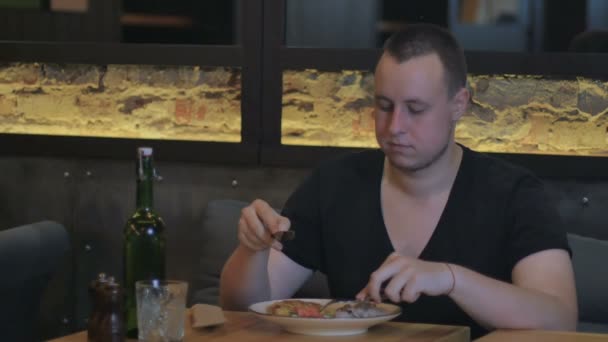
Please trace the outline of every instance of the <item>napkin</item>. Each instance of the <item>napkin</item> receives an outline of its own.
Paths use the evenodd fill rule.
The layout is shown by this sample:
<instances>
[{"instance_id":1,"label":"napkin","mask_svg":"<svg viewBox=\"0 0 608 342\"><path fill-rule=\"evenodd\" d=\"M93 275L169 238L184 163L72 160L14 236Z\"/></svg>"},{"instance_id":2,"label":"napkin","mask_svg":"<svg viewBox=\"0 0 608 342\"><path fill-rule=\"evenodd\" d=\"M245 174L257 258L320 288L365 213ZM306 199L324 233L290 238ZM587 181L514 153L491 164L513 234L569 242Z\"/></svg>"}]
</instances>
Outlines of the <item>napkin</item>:
<instances>
[{"instance_id":1,"label":"napkin","mask_svg":"<svg viewBox=\"0 0 608 342\"><path fill-rule=\"evenodd\" d=\"M222 310L220 307L206 304L196 304L191 307L192 319L192 327L195 328L207 327L214 326L222 324L226 321Z\"/></svg>"}]
</instances>

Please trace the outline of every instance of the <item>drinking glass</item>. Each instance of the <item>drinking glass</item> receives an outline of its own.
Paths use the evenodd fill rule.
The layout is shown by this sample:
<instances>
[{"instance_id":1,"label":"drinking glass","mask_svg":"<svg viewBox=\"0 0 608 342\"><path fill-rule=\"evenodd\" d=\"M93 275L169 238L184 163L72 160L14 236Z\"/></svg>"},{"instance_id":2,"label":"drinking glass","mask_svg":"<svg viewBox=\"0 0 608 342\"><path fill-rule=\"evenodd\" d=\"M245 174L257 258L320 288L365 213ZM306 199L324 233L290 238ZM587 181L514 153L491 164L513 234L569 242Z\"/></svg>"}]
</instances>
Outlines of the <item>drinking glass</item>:
<instances>
[{"instance_id":1,"label":"drinking glass","mask_svg":"<svg viewBox=\"0 0 608 342\"><path fill-rule=\"evenodd\" d=\"M168 280L145 280L136 282L137 322L138 320L138 339L143 341L154 342L178 342L183 340L184 332L186 300L188 287L188 283L184 281Z\"/></svg>"}]
</instances>

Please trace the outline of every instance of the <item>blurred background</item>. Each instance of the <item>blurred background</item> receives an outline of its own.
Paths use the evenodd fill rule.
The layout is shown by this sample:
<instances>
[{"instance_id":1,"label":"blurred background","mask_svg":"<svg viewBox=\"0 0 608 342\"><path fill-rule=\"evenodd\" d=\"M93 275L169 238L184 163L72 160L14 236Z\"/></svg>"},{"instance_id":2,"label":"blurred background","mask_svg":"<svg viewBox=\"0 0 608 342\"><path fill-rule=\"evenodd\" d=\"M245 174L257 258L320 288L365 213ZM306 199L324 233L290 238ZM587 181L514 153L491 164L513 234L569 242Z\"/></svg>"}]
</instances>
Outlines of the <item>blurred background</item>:
<instances>
[{"instance_id":1,"label":"blurred background","mask_svg":"<svg viewBox=\"0 0 608 342\"><path fill-rule=\"evenodd\" d=\"M468 50L530 52L579 50L584 48L574 40L583 32L608 30L608 1L602 0L415 0L408 1L396 0L287 0L285 31L285 41L288 46L355 48L379 47L388 35L410 22L430 22L449 28ZM238 1L229 0L0 0L0 39L35 41L82 41L107 42L234 45L240 43L239 28L241 9ZM601 33L594 33L593 41L605 39ZM601 50L606 44L599 43L594 50Z\"/></svg>"}]
</instances>

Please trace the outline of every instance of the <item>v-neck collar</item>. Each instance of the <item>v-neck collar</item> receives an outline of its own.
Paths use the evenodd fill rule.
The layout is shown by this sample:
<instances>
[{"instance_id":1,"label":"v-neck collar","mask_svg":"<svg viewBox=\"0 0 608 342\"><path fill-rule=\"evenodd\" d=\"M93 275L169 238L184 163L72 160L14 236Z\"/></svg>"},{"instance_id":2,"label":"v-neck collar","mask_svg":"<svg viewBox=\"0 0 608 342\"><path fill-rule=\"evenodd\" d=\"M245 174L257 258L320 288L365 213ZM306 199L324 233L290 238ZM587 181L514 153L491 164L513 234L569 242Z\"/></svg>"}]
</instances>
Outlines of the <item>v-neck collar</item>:
<instances>
[{"instance_id":1,"label":"v-neck collar","mask_svg":"<svg viewBox=\"0 0 608 342\"><path fill-rule=\"evenodd\" d=\"M461 148L463 152L461 161L453 184L444 208L433 232L427 243L423 248L418 258L426 260L431 260L433 256L433 246L437 245L436 241L441 239L444 234L445 227L458 209L458 203L459 199L456 198L459 194L466 193L466 188L469 181L467 175L470 175L469 169L471 165L472 152L464 146L458 144ZM382 152L383 158L377 170L376 180L374 187L376 213L379 217L381 224L382 243L385 250L390 251L389 254L395 251L394 247L390 239L384 218L382 207L381 190L384 167L384 155Z\"/></svg>"}]
</instances>

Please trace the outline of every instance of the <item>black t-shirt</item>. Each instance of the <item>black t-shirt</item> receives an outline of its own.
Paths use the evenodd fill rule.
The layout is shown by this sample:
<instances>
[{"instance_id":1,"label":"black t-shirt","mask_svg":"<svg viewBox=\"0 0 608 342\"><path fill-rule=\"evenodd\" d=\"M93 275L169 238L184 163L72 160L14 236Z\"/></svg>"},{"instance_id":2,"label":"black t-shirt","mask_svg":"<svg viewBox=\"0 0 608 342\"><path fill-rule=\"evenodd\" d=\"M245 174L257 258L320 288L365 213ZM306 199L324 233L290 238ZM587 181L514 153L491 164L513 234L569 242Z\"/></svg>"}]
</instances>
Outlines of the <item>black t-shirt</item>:
<instances>
[{"instance_id":1,"label":"black t-shirt","mask_svg":"<svg viewBox=\"0 0 608 342\"><path fill-rule=\"evenodd\" d=\"M511 271L517 262L528 255L543 250L557 248L569 250L567 239L555 207L550 201L539 179L523 169L463 147L463 158L445 208L434 232L420 256L421 260L454 263L496 279L511 283ZM284 244L283 252L296 263L313 270L318 270L327 275L331 296L335 298L353 298L367 283L370 276L394 250L383 221L380 194L384 155L380 150L371 150L353 154L328 163L317 169L303 182L289 198L282 213L291 220L297 238ZM403 313L399 318L404 321L470 326L473 339L487 332L462 310L447 296L421 296L416 302L402 305Z\"/></svg>"}]
</instances>

